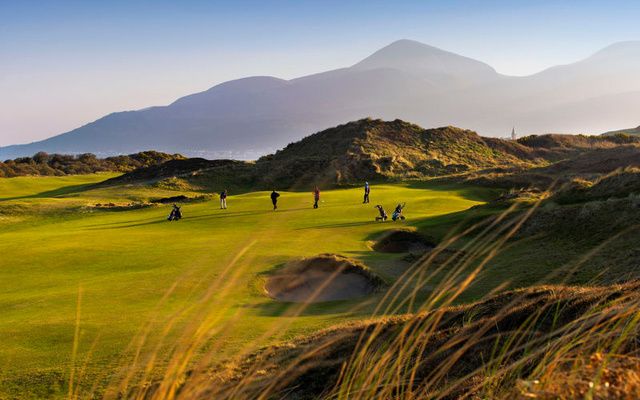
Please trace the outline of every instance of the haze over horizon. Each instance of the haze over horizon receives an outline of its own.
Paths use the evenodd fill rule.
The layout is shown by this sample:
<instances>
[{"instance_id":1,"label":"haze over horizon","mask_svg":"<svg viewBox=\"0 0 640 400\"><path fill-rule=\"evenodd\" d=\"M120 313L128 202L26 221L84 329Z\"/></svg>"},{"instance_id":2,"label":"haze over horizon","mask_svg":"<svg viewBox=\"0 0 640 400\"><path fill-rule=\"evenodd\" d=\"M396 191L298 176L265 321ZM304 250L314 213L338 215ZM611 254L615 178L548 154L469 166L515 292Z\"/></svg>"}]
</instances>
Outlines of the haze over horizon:
<instances>
[{"instance_id":1,"label":"haze over horizon","mask_svg":"<svg viewBox=\"0 0 640 400\"><path fill-rule=\"evenodd\" d=\"M288 79L352 65L384 46L398 39L412 39L485 62L502 74L519 76L532 74L553 66L578 61L613 43L640 38L640 29L635 22L640 5L630 1L607 2L583 1L554 2L456 1L446 3L409 1L389 3L381 2L278 2L276 6L250 1L229 3L194 1L180 3L143 1L94 4L73 1L59 2L28 2L0 2L0 58L0 146L35 141L65 132L113 112L168 104L185 95L205 90L223 81L255 75L266 75Z\"/></svg>"}]
</instances>

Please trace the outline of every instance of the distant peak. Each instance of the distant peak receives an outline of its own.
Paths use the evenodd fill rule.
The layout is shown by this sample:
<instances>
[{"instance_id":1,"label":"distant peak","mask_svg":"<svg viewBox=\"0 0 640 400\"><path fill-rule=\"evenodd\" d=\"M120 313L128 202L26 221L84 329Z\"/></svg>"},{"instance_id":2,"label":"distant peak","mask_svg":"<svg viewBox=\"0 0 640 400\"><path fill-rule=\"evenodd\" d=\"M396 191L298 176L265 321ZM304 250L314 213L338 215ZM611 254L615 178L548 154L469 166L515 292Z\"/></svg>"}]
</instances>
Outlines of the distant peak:
<instances>
[{"instance_id":1,"label":"distant peak","mask_svg":"<svg viewBox=\"0 0 640 400\"><path fill-rule=\"evenodd\" d=\"M605 56L624 55L631 53L636 54L640 54L640 41L624 41L620 42L614 43L600 50L594 54L591 58L601 57Z\"/></svg>"},{"instance_id":2,"label":"distant peak","mask_svg":"<svg viewBox=\"0 0 640 400\"><path fill-rule=\"evenodd\" d=\"M403 48L414 49L431 50L435 50L444 51L438 48L418 41L409 39L400 39L391 43L383 48L382 50L386 49Z\"/></svg>"},{"instance_id":3,"label":"distant peak","mask_svg":"<svg viewBox=\"0 0 640 400\"><path fill-rule=\"evenodd\" d=\"M410 39L400 39L380 49L351 67L355 69L369 69L386 68L395 69L421 76L429 77L447 75L466 79L471 77L471 80L493 78L498 74L488 65L479 61Z\"/></svg>"},{"instance_id":4,"label":"distant peak","mask_svg":"<svg viewBox=\"0 0 640 400\"><path fill-rule=\"evenodd\" d=\"M384 58L387 59L392 59L397 57L408 58L415 58L448 54L455 56L455 54L446 51L414 40L406 39L401 39L391 43L375 52L370 56L358 63L361 64L368 60Z\"/></svg>"}]
</instances>

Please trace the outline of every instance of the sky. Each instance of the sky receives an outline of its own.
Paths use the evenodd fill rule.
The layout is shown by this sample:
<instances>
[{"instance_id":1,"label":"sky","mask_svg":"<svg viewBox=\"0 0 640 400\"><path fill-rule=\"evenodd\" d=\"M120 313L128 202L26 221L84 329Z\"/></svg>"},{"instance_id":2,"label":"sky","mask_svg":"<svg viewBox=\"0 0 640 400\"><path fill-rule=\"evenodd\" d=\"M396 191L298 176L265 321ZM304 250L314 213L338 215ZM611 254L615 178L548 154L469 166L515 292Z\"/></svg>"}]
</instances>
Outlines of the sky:
<instances>
[{"instance_id":1,"label":"sky","mask_svg":"<svg viewBox=\"0 0 640 400\"><path fill-rule=\"evenodd\" d=\"M640 1L547 0L525 1L480 0L414 1L301 0L167 1L129 1L0 0L0 146L35 141L71 130L113 112L169 104L181 96L201 91L224 81L254 75L269 75L287 79L351 65L395 40L412 39L488 63L500 73L519 76L532 74L551 66L575 62L614 42L640 39Z\"/></svg>"}]
</instances>

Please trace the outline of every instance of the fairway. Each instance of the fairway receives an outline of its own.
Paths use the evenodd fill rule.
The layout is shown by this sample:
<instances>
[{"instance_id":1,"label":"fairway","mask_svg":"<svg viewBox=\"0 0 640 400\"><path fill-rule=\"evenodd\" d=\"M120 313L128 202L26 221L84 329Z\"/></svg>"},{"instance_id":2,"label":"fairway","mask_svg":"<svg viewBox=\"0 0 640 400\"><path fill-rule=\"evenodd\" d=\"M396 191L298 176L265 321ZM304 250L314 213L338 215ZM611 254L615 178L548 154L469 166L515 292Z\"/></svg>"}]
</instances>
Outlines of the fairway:
<instances>
[{"instance_id":1,"label":"fairway","mask_svg":"<svg viewBox=\"0 0 640 400\"><path fill-rule=\"evenodd\" d=\"M312 193L281 192L278 211L272 211L268 192L230 193L227 210L220 210L217 199L184 204L182 221L167 222L168 205L121 211L98 210L87 206L108 202L122 204L184 193L146 187L95 188L90 185L115 175L105 174L67 177L15 178L0 180L0 364L1 395L66 397L70 371L74 369L74 385L100 390L115 380L113 372L134 361L136 351L159 354L154 364L162 366L168 353L182 340L196 342L202 337L214 337L206 345L219 359L370 314L379 293L361 299L313 304L298 315L288 304L276 302L264 294L265 275L292 259L334 252L360 261L389 284L407 267L401 255L372 252L370 241L386 229L423 223L430 218L463 210L485 201L491 193L485 189L427 184L372 185L371 204L362 205L362 188L322 191L320 207L314 211ZM383 204L389 214L397 202L406 202L407 222L375 222L375 204Z\"/></svg>"}]
</instances>

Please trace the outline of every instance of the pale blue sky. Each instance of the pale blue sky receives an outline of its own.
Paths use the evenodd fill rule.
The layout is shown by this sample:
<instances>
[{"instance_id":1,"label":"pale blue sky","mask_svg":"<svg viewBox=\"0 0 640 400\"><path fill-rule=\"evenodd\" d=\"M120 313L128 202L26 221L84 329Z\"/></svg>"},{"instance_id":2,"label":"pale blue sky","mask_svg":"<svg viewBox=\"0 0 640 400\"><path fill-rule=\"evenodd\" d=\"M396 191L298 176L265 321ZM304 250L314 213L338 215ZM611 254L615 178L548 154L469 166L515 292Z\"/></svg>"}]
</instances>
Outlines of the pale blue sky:
<instances>
[{"instance_id":1,"label":"pale blue sky","mask_svg":"<svg viewBox=\"0 0 640 400\"><path fill-rule=\"evenodd\" d=\"M230 79L253 75L270 75L289 78L351 65L392 41L403 38L413 39L486 62L502 73L516 75L531 74L552 65L577 61L616 41L640 39L640 2L634 1L337 1L134 1L60 1L0 0L0 145L29 142L67 131L111 112L167 104L181 96L201 90Z\"/></svg>"}]
</instances>

